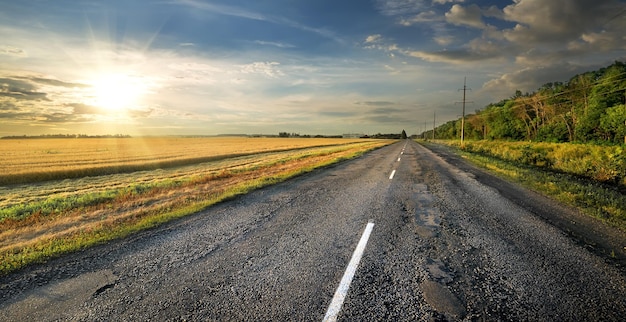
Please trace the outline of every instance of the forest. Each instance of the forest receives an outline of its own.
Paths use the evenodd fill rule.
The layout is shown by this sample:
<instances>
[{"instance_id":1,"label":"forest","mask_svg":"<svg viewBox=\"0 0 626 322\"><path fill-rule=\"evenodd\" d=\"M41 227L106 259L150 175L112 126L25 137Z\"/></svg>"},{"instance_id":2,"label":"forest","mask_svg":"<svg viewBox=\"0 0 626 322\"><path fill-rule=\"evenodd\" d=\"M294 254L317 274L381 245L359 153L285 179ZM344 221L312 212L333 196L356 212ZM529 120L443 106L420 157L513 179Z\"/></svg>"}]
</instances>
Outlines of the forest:
<instances>
[{"instance_id":1,"label":"forest","mask_svg":"<svg viewBox=\"0 0 626 322\"><path fill-rule=\"evenodd\" d=\"M476 140L496 140L586 143L605 145L626 144L626 63L617 61L610 66L574 76L568 82L552 82L545 84L533 93L523 93L518 90L512 97L488 105L474 114L466 115L464 134L465 139ZM442 124L435 129L435 138L440 139L453 139L461 137L461 118ZM432 130L421 134L427 138L432 138Z\"/></svg>"}]
</instances>

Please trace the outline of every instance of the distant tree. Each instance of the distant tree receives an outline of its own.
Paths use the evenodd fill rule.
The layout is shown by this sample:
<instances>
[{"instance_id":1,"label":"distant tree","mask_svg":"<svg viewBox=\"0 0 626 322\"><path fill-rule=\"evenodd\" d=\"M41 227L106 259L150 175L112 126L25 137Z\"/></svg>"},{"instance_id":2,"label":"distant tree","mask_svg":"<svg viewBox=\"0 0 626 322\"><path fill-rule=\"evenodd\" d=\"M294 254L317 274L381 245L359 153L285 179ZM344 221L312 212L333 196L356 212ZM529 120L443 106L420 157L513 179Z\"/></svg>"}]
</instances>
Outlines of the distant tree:
<instances>
[{"instance_id":1,"label":"distant tree","mask_svg":"<svg viewBox=\"0 0 626 322\"><path fill-rule=\"evenodd\" d=\"M401 135L401 139L407 139L407 135L404 129L403 128Z\"/></svg>"}]
</instances>

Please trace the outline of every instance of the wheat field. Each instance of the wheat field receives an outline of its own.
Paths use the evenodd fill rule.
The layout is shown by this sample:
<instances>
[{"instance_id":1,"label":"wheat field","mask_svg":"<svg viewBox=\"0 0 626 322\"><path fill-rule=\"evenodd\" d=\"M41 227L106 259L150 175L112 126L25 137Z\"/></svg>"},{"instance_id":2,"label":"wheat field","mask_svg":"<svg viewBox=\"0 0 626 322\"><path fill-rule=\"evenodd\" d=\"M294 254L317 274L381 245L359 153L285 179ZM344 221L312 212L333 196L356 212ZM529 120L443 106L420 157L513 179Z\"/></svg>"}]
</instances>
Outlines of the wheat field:
<instances>
[{"instance_id":1,"label":"wheat field","mask_svg":"<svg viewBox=\"0 0 626 322\"><path fill-rule=\"evenodd\" d=\"M91 138L63 139L22 139L0 140L0 185L6 184L27 183L57 179L72 178L164 168L251 154L291 150L303 148L347 144L358 141L358 139L296 138L255 138L233 137L197 138L180 138L176 137L166 138L149 137L145 138Z\"/></svg>"},{"instance_id":2,"label":"wheat field","mask_svg":"<svg viewBox=\"0 0 626 322\"><path fill-rule=\"evenodd\" d=\"M284 138L122 138L84 139L50 139L0 140L5 153L1 155L0 212L0 274L65 253L124 236L201 210L217 202L341 160L348 159L393 142L389 140Z\"/></svg>"}]
</instances>

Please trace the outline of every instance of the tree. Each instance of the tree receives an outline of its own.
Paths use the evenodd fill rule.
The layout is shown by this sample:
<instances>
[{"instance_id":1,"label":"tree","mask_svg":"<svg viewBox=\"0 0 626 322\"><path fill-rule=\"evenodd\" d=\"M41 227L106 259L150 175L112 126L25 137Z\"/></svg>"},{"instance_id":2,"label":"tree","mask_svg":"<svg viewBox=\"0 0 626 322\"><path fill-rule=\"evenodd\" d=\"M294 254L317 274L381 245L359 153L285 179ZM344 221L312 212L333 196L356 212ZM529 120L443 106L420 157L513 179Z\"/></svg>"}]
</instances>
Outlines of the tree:
<instances>
[{"instance_id":1,"label":"tree","mask_svg":"<svg viewBox=\"0 0 626 322\"><path fill-rule=\"evenodd\" d=\"M613 143L621 143L626 136L626 105L621 104L607 109L605 114L600 118L600 127L605 136Z\"/></svg>"},{"instance_id":2,"label":"tree","mask_svg":"<svg viewBox=\"0 0 626 322\"><path fill-rule=\"evenodd\" d=\"M401 135L401 139L407 139L407 135L404 129L403 128Z\"/></svg>"},{"instance_id":3,"label":"tree","mask_svg":"<svg viewBox=\"0 0 626 322\"><path fill-rule=\"evenodd\" d=\"M583 141L606 140L611 140L610 135L602 130L601 119L606 112L608 108L625 103L624 89L626 88L626 63L615 62L614 64L606 68L600 69L597 74L598 79L596 85L592 86L589 96L589 104L585 112L580 118L580 123L576 130L577 139Z\"/></svg>"}]
</instances>

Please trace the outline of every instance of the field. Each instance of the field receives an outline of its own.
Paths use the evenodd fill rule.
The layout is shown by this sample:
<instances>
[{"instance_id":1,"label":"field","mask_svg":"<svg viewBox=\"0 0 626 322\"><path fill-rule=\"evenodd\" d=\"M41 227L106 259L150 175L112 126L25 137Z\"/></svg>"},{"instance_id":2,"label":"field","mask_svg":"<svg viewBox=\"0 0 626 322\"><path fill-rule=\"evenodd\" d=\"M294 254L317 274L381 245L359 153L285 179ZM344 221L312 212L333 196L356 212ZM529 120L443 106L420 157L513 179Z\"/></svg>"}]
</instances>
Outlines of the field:
<instances>
[{"instance_id":1,"label":"field","mask_svg":"<svg viewBox=\"0 0 626 322\"><path fill-rule=\"evenodd\" d=\"M199 211L219 201L342 160L358 156L365 152L393 142L389 140L338 139L252 138L110 138L106 139L44 139L0 140L3 153L0 157L0 274L9 272L25 265L130 234Z\"/></svg>"},{"instance_id":2,"label":"field","mask_svg":"<svg viewBox=\"0 0 626 322\"><path fill-rule=\"evenodd\" d=\"M277 138L250 138L235 137L231 138L132 138L114 139L110 138L98 139L45 139L1 140L0 145L3 152L0 156L0 185L35 182L54 179L76 178L172 167L260 153L285 151L303 148L318 147L353 143L355 139L304 139L292 138L288 140Z\"/></svg>"},{"instance_id":3,"label":"field","mask_svg":"<svg viewBox=\"0 0 626 322\"><path fill-rule=\"evenodd\" d=\"M553 197L558 200L578 208L589 215L600 219L611 225L626 231L626 152L622 146L601 146L585 144L531 142L479 141L466 142L461 150L458 140L437 142L458 148L465 158L506 178L520 183L532 189Z\"/></svg>"}]
</instances>

